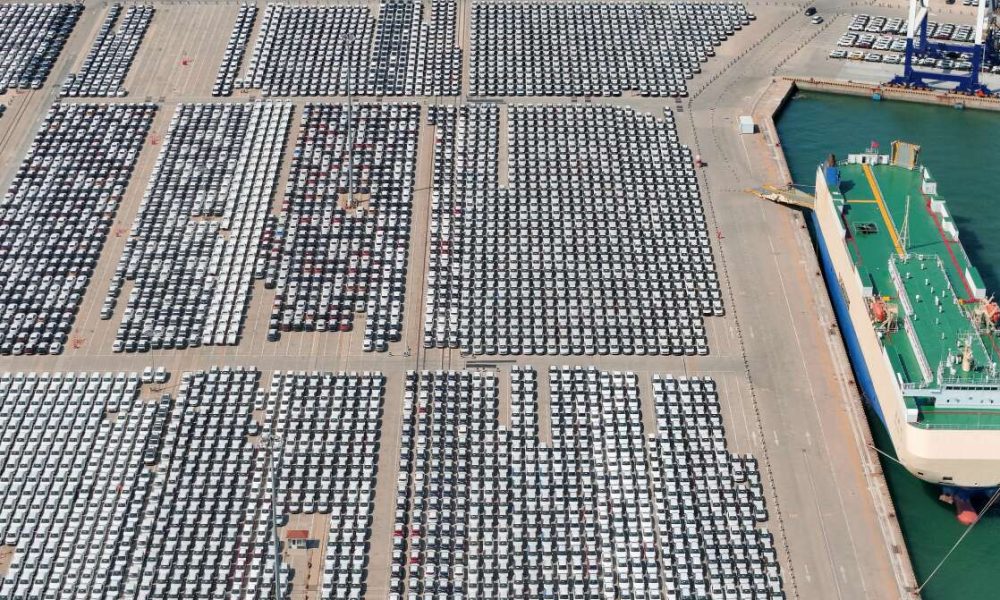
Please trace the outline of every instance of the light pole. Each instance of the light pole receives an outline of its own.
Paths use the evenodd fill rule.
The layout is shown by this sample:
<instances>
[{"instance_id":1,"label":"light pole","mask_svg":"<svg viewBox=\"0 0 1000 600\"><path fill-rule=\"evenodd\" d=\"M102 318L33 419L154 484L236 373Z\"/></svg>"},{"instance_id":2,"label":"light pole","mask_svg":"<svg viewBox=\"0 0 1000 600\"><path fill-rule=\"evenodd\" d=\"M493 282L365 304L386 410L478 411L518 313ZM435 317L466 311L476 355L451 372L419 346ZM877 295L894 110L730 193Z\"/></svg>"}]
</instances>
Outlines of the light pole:
<instances>
[{"instance_id":1,"label":"light pole","mask_svg":"<svg viewBox=\"0 0 1000 600\"><path fill-rule=\"evenodd\" d=\"M353 172L354 164L352 126L352 74L351 47L350 45L354 38L349 35L343 35L342 39L347 47L347 55L348 59L347 70L347 86L348 104L347 127L347 140L349 156L348 179L348 201L347 205L349 209L355 208L353 193Z\"/></svg>"},{"instance_id":2,"label":"light pole","mask_svg":"<svg viewBox=\"0 0 1000 600\"><path fill-rule=\"evenodd\" d=\"M280 545L278 535L278 475L280 467L282 444L280 439L276 436L270 436L262 440L267 449L270 460L271 510L271 519L273 543L274 581L275 600L282 600L280 572Z\"/></svg>"}]
</instances>

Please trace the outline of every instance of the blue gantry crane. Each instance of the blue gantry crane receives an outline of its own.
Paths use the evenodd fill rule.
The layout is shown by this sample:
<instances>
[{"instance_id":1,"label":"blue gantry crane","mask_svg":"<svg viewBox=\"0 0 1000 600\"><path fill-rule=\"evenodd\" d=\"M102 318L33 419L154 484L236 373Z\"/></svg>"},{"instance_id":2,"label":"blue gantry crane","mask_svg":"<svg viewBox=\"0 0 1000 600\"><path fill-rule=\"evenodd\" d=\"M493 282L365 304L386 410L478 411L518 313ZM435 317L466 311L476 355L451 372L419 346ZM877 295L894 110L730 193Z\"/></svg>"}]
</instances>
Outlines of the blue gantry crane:
<instances>
[{"instance_id":1,"label":"blue gantry crane","mask_svg":"<svg viewBox=\"0 0 1000 600\"><path fill-rule=\"evenodd\" d=\"M997 62L997 41L993 36L996 23L995 7L997 0L978 0L978 8L972 43L943 42L928 38L928 21L930 0L910 0L904 68L904 73L894 78L890 83L918 88L928 88L937 83L944 82L957 83L955 90L970 93L988 94L992 92L981 80L981 73L984 65ZM960 54L971 54L971 69L967 72L928 70L922 69L919 61L924 58L941 59L953 59Z\"/></svg>"}]
</instances>

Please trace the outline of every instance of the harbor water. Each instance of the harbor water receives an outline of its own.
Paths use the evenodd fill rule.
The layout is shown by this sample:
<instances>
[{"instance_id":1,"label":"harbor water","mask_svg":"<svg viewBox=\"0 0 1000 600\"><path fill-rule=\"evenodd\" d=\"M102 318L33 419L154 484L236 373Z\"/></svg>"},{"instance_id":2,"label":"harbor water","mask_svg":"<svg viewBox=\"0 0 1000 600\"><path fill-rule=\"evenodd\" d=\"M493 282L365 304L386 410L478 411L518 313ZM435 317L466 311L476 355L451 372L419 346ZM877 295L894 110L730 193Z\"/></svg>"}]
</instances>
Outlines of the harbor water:
<instances>
[{"instance_id":1,"label":"harbor water","mask_svg":"<svg viewBox=\"0 0 1000 600\"><path fill-rule=\"evenodd\" d=\"M973 263L979 268L988 290L1000 297L1000 172L993 164L995 150L1000 147L1000 114L888 101L878 101L857 97L805 92L798 94L783 111L777 123L784 152L795 183L812 194L817 165L831 153L840 158L868 147L875 140L883 153L889 151L891 141L898 139L922 145L921 161L938 180L938 191L948 202L963 243ZM884 458L882 465L918 581L922 584L966 529L955 518L954 509L938 500L939 488L912 477L901 467ZM996 567L1000 549L1000 510L993 510L971 532L921 592L926 600L1000 597L1000 570ZM876 444L887 453L893 454L891 440L876 416L868 410L868 418Z\"/></svg>"}]
</instances>

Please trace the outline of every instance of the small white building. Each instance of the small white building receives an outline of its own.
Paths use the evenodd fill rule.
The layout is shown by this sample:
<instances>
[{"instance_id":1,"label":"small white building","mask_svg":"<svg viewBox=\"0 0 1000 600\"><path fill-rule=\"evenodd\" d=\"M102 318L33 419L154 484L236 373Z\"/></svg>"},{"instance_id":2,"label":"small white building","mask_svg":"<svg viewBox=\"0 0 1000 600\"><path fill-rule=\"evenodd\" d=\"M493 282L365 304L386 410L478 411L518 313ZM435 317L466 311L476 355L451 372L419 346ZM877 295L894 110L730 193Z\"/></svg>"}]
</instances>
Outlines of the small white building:
<instances>
[{"instance_id":1,"label":"small white building","mask_svg":"<svg viewBox=\"0 0 1000 600\"><path fill-rule=\"evenodd\" d=\"M290 549L308 549L313 540L309 538L309 530L289 530L286 535L288 543Z\"/></svg>"},{"instance_id":2,"label":"small white building","mask_svg":"<svg viewBox=\"0 0 1000 600\"><path fill-rule=\"evenodd\" d=\"M756 126L754 122L752 117L748 115L739 116L740 134L752 134L756 133Z\"/></svg>"}]
</instances>

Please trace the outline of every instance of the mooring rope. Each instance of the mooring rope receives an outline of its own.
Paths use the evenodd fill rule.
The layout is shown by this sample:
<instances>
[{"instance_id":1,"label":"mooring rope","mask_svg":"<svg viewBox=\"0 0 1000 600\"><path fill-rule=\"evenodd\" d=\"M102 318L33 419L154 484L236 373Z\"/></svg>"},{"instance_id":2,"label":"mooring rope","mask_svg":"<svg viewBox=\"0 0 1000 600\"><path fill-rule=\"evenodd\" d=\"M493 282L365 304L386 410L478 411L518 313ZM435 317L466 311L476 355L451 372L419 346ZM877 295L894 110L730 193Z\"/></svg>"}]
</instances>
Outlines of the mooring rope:
<instances>
[{"instance_id":1,"label":"mooring rope","mask_svg":"<svg viewBox=\"0 0 1000 600\"><path fill-rule=\"evenodd\" d=\"M917 587L916 591L918 595L937 573L965 538L982 518L985 513L990 510L1000 497L1000 487L998 487L989 500L979 512L976 521L967 527L963 533L924 581L924 582ZM904 466L899 460L887 453L871 444L867 446L897 464Z\"/></svg>"},{"instance_id":2,"label":"mooring rope","mask_svg":"<svg viewBox=\"0 0 1000 600\"><path fill-rule=\"evenodd\" d=\"M965 538L980 521L984 515L1000 497L1000 487L998 487L990 499L977 515L977 520L966 528L966 529L951 548L921 585L916 590L919 595L922 589L926 586Z\"/></svg>"}]
</instances>

